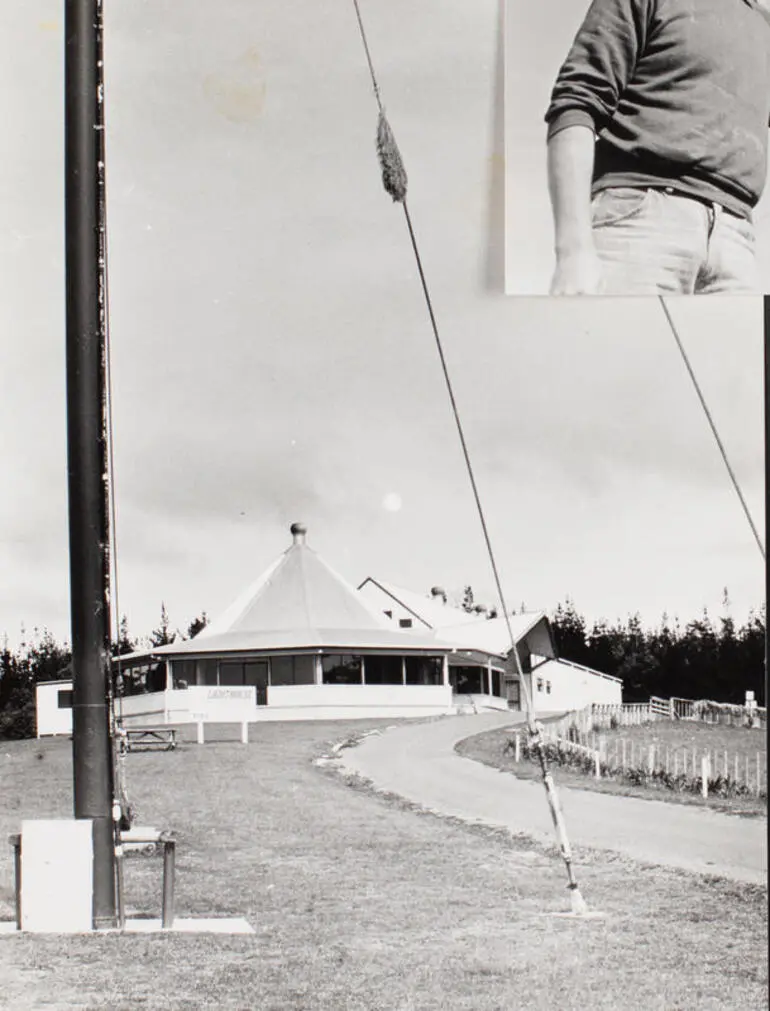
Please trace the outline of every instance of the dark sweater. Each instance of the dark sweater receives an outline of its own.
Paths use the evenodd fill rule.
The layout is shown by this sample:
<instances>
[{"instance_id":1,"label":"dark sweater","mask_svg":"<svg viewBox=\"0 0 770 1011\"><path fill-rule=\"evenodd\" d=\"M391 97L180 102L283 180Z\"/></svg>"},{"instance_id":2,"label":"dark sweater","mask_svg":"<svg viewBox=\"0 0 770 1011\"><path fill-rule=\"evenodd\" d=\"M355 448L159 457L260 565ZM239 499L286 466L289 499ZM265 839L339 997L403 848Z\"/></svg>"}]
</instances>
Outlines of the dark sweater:
<instances>
[{"instance_id":1,"label":"dark sweater","mask_svg":"<svg viewBox=\"0 0 770 1011\"><path fill-rule=\"evenodd\" d=\"M612 186L670 186L679 191L723 204L727 208L747 218L761 195L767 175L768 124L770 120L770 18L751 0L594 0L556 80L546 118L549 138L565 127L578 124L592 126L597 135L593 192Z\"/></svg>"}]
</instances>

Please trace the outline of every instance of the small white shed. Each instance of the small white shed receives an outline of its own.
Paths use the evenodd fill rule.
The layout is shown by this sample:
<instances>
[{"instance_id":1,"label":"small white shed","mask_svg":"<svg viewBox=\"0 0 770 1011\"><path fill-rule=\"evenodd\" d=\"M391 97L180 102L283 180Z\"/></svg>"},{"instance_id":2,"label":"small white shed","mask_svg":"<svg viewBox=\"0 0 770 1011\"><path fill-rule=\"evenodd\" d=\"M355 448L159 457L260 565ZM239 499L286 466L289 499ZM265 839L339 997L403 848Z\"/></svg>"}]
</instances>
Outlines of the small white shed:
<instances>
[{"instance_id":1,"label":"small white shed","mask_svg":"<svg viewBox=\"0 0 770 1011\"><path fill-rule=\"evenodd\" d=\"M72 703L73 685L71 680L58 680L60 681L39 682L36 686L36 709L37 737L72 734Z\"/></svg>"}]
</instances>

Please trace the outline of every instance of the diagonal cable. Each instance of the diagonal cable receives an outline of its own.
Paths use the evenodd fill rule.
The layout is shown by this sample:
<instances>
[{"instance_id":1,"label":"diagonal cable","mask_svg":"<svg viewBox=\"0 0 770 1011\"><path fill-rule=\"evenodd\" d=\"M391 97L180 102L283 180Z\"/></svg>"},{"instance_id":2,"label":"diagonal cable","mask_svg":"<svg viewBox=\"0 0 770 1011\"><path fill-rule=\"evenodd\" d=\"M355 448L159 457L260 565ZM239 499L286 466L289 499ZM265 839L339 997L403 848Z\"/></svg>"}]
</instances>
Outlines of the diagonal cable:
<instances>
[{"instance_id":1,"label":"diagonal cable","mask_svg":"<svg viewBox=\"0 0 770 1011\"><path fill-rule=\"evenodd\" d=\"M575 877L571 851L564 821L556 790L546 757L542 729L535 719L530 691L525 678L503 591L495 556L452 384L416 237L406 200L407 188L407 176L400 153L385 113L358 2L353 1L379 112L377 138L377 150L380 163L384 188L394 201L402 205L445 382L480 522L511 647L510 651L524 696L529 736L540 765L543 782L562 857L566 866L572 913L579 916L589 913Z\"/></svg>"},{"instance_id":2,"label":"diagonal cable","mask_svg":"<svg viewBox=\"0 0 770 1011\"><path fill-rule=\"evenodd\" d=\"M755 540L759 548L762 558L766 560L766 551L740 486L713 418L699 384L675 323L663 296L658 296L672 334L690 377L728 473Z\"/></svg>"}]
</instances>

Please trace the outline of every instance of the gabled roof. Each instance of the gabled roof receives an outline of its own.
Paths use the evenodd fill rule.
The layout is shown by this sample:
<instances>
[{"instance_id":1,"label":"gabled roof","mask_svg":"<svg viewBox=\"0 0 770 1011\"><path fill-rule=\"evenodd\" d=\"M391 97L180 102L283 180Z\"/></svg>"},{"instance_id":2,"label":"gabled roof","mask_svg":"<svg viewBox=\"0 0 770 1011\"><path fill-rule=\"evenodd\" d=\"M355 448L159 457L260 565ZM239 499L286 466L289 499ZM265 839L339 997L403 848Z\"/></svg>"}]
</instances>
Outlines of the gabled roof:
<instances>
[{"instance_id":1,"label":"gabled roof","mask_svg":"<svg viewBox=\"0 0 770 1011\"><path fill-rule=\"evenodd\" d=\"M440 597L421 595L368 576L358 587L359 593L365 593L371 601L375 594L383 600L389 599L405 609L426 627L436 629L449 625L453 626L479 621L479 615L444 603Z\"/></svg>"},{"instance_id":2,"label":"gabled roof","mask_svg":"<svg viewBox=\"0 0 770 1011\"><path fill-rule=\"evenodd\" d=\"M407 609L425 628L434 630L437 641L454 645L461 642L463 649L471 649L499 656L506 656L511 650L511 639L505 617L491 618L443 603L441 597L421 595L368 576L359 586L359 592L366 592L371 603L378 598L384 602L389 600ZM546 657L554 657L556 653L547 616L542 611L509 616L511 631L517 644L524 644L530 652Z\"/></svg>"}]
</instances>

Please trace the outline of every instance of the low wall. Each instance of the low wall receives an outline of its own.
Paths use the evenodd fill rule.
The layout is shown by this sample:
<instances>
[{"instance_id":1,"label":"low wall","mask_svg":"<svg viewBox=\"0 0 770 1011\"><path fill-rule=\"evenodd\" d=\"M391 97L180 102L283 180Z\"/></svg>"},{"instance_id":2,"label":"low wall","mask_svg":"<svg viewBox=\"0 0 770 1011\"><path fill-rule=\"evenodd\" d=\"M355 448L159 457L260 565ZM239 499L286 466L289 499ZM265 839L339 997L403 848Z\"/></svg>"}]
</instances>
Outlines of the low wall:
<instances>
[{"instance_id":1,"label":"low wall","mask_svg":"<svg viewBox=\"0 0 770 1011\"><path fill-rule=\"evenodd\" d=\"M256 708L254 719L258 721L324 719L395 718L440 715L451 711L452 702L451 687L447 685L424 686L420 685L297 685L269 687L268 692L268 705Z\"/></svg>"},{"instance_id":2,"label":"low wall","mask_svg":"<svg viewBox=\"0 0 770 1011\"><path fill-rule=\"evenodd\" d=\"M187 688L127 697L122 702L122 714L127 726L144 726L158 724L252 722L283 720L322 720L419 717L445 714L452 710L451 688L447 685L293 685L268 687L266 706L257 706L254 687L216 686L191 686Z\"/></svg>"}]
</instances>

